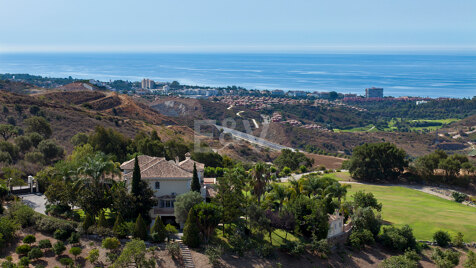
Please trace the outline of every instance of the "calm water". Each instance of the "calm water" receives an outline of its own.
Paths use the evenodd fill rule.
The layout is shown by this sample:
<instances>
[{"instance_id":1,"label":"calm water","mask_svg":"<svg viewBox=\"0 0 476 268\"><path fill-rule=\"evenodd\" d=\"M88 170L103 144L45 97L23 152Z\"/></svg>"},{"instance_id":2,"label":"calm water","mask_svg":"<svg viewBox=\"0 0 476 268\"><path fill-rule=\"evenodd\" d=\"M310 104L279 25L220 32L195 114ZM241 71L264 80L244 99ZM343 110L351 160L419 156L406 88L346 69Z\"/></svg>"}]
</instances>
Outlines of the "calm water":
<instances>
[{"instance_id":1,"label":"calm water","mask_svg":"<svg viewBox=\"0 0 476 268\"><path fill-rule=\"evenodd\" d=\"M171 81L176 80L184 84L212 86L223 86L234 85L257 89L273 89L319 91L329 91L333 90L344 93L354 93L363 94L365 87L384 87L384 94L394 96L471 97L476 95L476 56L450 55L370 55L268 54L0 54L0 73L26 73L54 77L92 78L106 81L111 79L138 80L149 78L159 81Z\"/></svg>"}]
</instances>

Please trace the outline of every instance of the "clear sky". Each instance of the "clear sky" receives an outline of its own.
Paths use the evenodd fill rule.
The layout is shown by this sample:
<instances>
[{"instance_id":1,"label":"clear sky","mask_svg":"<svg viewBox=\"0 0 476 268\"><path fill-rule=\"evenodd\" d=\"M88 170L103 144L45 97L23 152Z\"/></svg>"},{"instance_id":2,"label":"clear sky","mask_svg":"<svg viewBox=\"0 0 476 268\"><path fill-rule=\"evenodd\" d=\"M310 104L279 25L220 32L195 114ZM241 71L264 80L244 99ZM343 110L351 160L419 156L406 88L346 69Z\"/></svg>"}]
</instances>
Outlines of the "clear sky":
<instances>
[{"instance_id":1,"label":"clear sky","mask_svg":"<svg viewBox=\"0 0 476 268\"><path fill-rule=\"evenodd\" d=\"M286 0L83 0L0 0L0 51L89 51L198 52L254 52L371 51L460 51L476 51L476 0Z\"/></svg>"}]
</instances>

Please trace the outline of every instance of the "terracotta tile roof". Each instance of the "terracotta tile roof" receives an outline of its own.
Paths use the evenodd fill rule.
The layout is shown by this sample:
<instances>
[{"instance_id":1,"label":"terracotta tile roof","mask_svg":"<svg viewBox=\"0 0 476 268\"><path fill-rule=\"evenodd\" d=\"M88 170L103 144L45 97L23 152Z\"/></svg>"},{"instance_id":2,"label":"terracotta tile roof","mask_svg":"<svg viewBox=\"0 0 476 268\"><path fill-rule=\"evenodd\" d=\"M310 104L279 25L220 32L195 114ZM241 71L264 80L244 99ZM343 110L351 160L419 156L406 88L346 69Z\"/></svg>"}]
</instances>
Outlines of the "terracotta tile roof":
<instances>
[{"instance_id":1,"label":"terracotta tile roof","mask_svg":"<svg viewBox=\"0 0 476 268\"><path fill-rule=\"evenodd\" d=\"M171 161L162 160L149 167L141 172L141 177L144 178L192 178L193 174L183 169L175 164L175 162Z\"/></svg>"},{"instance_id":2,"label":"terracotta tile roof","mask_svg":"<svg viewBox=\"0 0 476 268\"><path fill-rule=\"evenodd\" d=\"M138 158L139 166L141 167L146 164L155 159L157 157L153 157L146 155L139 155ZM120 168L125 170L132 169L134 168L134 164L135 160L134 158L121 164Z\"/></svg>"},{"instance_id":3,"label":"terracotta tile roof","mask_svg":"<svg viewBox=\"0 0 476 268\"><path fill-rule=\"evenodd\" d=\"M205 165L201 163L195 161L190 158L187 157L184 161L181 161L178 165L183 169L190 172L193 172L193 167L195 163L196 165L197 170L203 170Z\"/></svg>"}]
</instances>

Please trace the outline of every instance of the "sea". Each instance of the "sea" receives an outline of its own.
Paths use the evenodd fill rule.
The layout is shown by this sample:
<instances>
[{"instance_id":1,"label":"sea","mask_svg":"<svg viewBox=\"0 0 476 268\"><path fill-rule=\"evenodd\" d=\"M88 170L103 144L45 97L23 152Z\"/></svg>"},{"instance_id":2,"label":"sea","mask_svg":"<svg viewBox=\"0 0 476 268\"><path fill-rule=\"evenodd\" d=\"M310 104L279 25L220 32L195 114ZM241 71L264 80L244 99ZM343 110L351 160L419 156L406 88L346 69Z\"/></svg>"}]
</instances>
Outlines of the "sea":
<instances>
[{"instance_id":1,"label":"sea","mask_svg":"<svg viewBox=\"0 0 476 268\"><path fill-rule=\"evenodd\" d=\"M70 77L84 79L95 79L103 81L118 80L140 81L145 78L163 82L179 81L181 84L214 87L239 86L250 89L321 91L336 91L342 93L354 93L362 95L367 87L383 87L385 96L453 97L458 98L470 98L476 95L476 55L405 55L395 54L391 55L371 54L245 54L234 53L220 54L207 54L133 53L5 53L0 55L0 73L25 73L50 77Z\"/></svg>"}]
</instances>

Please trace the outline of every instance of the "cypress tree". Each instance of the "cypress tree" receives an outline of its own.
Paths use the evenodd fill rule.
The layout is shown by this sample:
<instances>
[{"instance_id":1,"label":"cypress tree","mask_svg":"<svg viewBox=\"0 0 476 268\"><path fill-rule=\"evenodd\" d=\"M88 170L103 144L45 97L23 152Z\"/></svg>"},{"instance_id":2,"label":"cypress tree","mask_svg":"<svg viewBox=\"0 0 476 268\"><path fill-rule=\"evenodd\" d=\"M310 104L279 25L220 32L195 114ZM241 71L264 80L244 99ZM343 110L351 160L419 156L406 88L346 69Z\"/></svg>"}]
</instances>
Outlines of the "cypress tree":
<instances>
[{"instance_id":1,"label":"cypress tree","mask_svg":"<svg viewBox=\"0 0 476 268\"><path fill-rule=\"evenodd\" d=\"M84 231L87 233L90 226L92 226L94 223L94 218L88 213L86 213L82 226Z\"/></svg>"},{"instance_id":2,"label":"cypress tree","mask_svg":"<svg viewBox=\"0 0 476 268\"><path fill-rule=\"evenodd\" d=\"M124 219L122 217L120 213L117 214L116 219L112 231L113 229L113 233L117 236L123 236L123 234L121 234L122 228L121 229L123 222L124 224Z\"/></svg>"},{"instance_id":3,"label":"cypress tree","mask_svg":"<svg viewBox=\"0 0 476 268\"><path fill-rule=\"evenodd\" d=\"M145 223L140 213L138 217L137 217L134 229L134 233L133 234L134 238L138 238L142 240L146 240L147 238L147 228Z\"/></svg>"},{"instance_id":4,"label":"cypress tree","mask_svg":"<svg viewBox=\"0 0 476 268\"><path fill-rule=\"evenodd\" d=\"M140 189L141 173L138 161L138 157L136 155L135 159L133 173L131 185L131 191L132 195L137 197L138 196L140 195Z\"/></svg>"},{"instance_id":5,"label":"cypress tree","mask_svg":"<svg viewBox=\"0 0 476 268\"><path fill-rule=\"evenodd\" d=\"M200 190L201 188L198 176L198 173L196 168L196 164L194 162L193 177L191 185L191 190L200 193Z\"/></svg>"},{"instance_id":6,"label":"cypress tree","mask_svg":"<svg viewBox=\"0 0 476 268\"><path fill-rule=\"evenodd\" d=\"M183 233L183 243L190 247L195 248L199 247L200 243L200 239L199 234L200 231L197 224L197 216L195 211L196 210L192 208L189 212L184 228Z\"/></svg>"},{"instance_id":7,"label":"cypress tree","mask_svg":"<svg viewBox=\"0 0 476 268\"><path fill-rule=\"evenodd\" d=\"M108 227L108 223L106 219L103 210L100 214L97 224L100 227L108 228L106 227Z\"/></svg>"},{"instance_id":8,"label":"cypress tree","mask_svg":"<svg viewBox=\"0 0 476 268\"><path fill-rule=\"evenodd\" d=\"M165 241L166 235L165 225L163 223L160 217L161 216L157 216L155 220L154 224L151 229L150 233L152 234L156 233L155 234L157 242L156 240L155 242L161 243Z\"/></svg>"}]
</instances>

